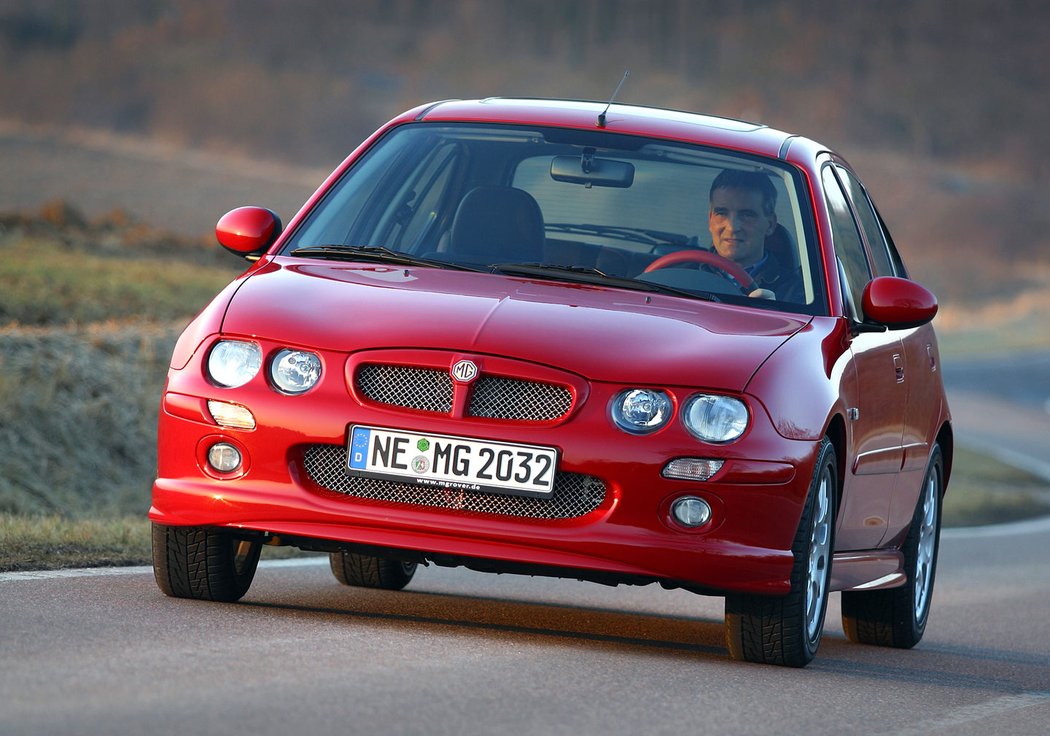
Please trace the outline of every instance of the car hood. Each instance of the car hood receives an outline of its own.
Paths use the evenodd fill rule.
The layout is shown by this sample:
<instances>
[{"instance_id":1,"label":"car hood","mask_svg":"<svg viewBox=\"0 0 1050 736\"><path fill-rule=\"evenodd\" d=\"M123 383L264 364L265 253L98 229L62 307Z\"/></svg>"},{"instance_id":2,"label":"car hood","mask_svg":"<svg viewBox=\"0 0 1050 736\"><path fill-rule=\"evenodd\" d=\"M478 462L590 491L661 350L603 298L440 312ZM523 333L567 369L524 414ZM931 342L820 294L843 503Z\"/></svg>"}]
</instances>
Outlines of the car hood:
<instances>
[{"instance_id":1,"label":"car hood","mask_svg":"<svg viewBox=\"0 0 1050 736\"><path fill-rule=\"evenodd\" d=\"M348 353L364 349L419 348L504 356L569 370L590 380L635 384L680 385L742 391L761 363L811 318L668 296L586 285L429 268L410 268L274 258L245 279L230 302L222 326L223 333L264 337L295 346Z\"/></svg>"}]
</instances>

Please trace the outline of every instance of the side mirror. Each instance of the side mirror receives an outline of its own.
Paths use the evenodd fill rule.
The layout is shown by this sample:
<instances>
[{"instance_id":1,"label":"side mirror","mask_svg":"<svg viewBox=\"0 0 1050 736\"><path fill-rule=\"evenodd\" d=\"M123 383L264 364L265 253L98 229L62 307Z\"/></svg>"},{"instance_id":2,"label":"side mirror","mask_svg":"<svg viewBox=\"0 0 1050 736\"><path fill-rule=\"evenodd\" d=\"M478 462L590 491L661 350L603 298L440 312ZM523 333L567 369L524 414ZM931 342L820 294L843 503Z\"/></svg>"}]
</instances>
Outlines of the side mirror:
<instances>
[{"instance_id":1,"label":"side mirror","mask_svg":"<svg viewBox=\"0 0 1050 736\"><path fill-rule=\"evenodd\" d=\"M918 283L905 279L893 277L879 277L868 283L863 291L863 311L867 321L884 325L890 329L903 329L920 326L931 321L938 311L938 304L935 295Z\"/></svg>"},{"instance_id":2,"label":"side mirror","mask_svg":"<svg viewBox=\"0 0 1050 736\"><path fill-rule=\"evenodd\" d=\"M219 243L230 252L250 260L257 260L276 239L281 234L282 224L278 215L269 209L255 206L245 206L230 211L219 220L216 226L216 236Z\"/></svg>"}]
</instances>

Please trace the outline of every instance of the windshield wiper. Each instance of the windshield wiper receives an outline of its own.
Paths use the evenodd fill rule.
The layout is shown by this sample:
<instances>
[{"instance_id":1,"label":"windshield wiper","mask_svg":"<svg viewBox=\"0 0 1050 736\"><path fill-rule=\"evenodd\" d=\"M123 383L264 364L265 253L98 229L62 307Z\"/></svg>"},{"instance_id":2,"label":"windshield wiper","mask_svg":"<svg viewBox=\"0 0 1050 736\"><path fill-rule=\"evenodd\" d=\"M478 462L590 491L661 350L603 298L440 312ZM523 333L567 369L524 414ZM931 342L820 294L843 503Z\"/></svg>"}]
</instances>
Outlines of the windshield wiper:
<instances>
[{"instance_id":1,"label":"windshield wiper","mask_svg":"<svg viewBox=\"0 0 1050 736\"><path fill-rule=\"evenodd\" d=\"M503 263L490 265L490 270L506 275L533 277L551 280L559 280L640 291L665 294L715 302L722 302L720 298L711 293L690 291L656 283L609 275L595 268L578 266L534 263Z\"/></svg>"},{"instance_id":2,"label":"windshield wiper","mask_svg":"<svg viewBox=\"0 0 1050 736\"><path fill-rule=\"evenodd\" d=\"M650 229L624 226L616 226L582 223L575 224L565 223L545 223L545 229L556 232L598 235L650 245L664 245L669 244L683 247L689 244L689 238L681 234Z\"/></svg>"},{"instance_id":3,"label":"windshield wiper","mask_svg":"<svg viewBox=\"0 0 1050 736\"><path fill-rule=\"evenodd\" d=\"M323 258L337 260L353 261L362 260L408 266L428 267L470 271L484 271L485 269L442 260L420 257L393 250L384 246L328 244L298 247L288 253L293 256Z\"/></svg>"}]
</instances>

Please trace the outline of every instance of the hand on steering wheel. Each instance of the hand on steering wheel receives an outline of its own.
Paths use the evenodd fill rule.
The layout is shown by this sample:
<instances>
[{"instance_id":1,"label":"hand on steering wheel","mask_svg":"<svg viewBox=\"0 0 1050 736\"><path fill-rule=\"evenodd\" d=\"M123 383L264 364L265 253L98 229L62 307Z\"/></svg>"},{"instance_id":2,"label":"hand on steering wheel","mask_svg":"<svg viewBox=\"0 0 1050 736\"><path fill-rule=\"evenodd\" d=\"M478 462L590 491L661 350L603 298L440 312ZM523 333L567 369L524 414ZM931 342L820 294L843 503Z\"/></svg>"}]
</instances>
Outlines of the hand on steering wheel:
<instances>
[{"instance_id":1,"label":"hand on steering wheel","mask_svg":"<svg viewBox=\"0 0 1050 736\"><path fill-rule=\"evenodd\" d=\"M694 262L709 265L732 277L740 285L743 292L748 294L758 288L753 278L740 265L729 259L720 256L717 252L699 249L687 249L673 252L660 257L651 263L643 271L647 273L681 263Z\"/></svg>"}]
</instances>

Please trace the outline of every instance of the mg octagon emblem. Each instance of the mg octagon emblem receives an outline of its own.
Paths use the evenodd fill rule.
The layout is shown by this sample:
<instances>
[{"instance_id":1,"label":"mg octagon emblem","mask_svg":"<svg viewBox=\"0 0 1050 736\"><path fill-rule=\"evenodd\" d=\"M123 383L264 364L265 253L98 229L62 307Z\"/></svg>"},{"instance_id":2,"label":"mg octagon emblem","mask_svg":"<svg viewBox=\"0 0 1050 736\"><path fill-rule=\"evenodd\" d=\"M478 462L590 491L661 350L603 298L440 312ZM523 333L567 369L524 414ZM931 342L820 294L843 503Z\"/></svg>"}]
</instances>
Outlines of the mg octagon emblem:
<instances>
[{"instance_id":1,"label":"mg octagon emblem","mask_svg":"<svg viewBox=\"0 0 1050 736\"><path fill-rule=\"evenodd\" d=\"M464 359L457 362L453 365L450 372L452 377L458 382L463 383L470 383L478 376L479 372L478 366L472 361Z\"/></svg>"}]
</instances>

